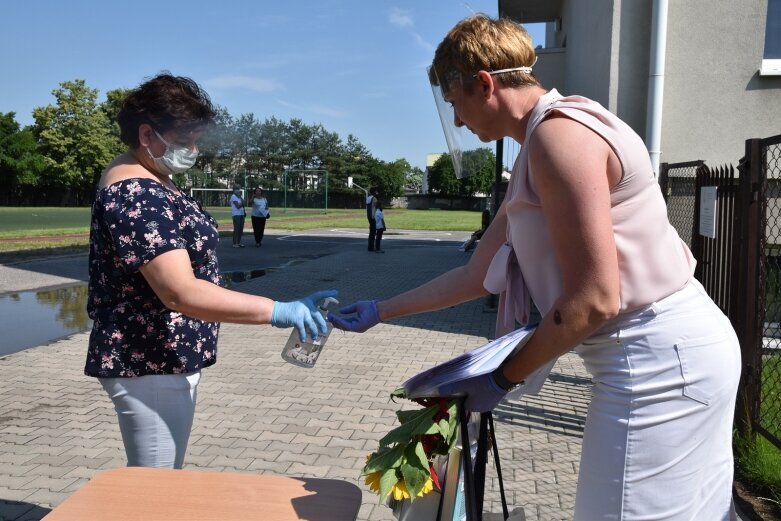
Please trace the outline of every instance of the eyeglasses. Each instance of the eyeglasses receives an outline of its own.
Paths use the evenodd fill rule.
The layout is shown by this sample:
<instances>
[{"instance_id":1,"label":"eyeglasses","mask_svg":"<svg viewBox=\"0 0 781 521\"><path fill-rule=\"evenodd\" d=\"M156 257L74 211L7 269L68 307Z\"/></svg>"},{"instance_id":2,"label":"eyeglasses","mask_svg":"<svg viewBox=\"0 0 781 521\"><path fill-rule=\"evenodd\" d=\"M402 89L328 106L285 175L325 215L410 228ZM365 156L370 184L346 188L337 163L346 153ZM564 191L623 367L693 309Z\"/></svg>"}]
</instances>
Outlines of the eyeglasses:
<instances>
[{"instance_id":1,"label":"eyeglasses","mask_svg":"<svg viewBox=\"0 0 781 521\"><path fill-rule=\"evenodd\" d=\"M520 67L508 68L492 71L488 71L489 75L496 75L505 73L510 72L515 72L532 73L532 66L522 66ZM472 79L477 77L477 73L472 75ZM536 64L536 58L535 61Z\"/></svg>"}]
</instances>

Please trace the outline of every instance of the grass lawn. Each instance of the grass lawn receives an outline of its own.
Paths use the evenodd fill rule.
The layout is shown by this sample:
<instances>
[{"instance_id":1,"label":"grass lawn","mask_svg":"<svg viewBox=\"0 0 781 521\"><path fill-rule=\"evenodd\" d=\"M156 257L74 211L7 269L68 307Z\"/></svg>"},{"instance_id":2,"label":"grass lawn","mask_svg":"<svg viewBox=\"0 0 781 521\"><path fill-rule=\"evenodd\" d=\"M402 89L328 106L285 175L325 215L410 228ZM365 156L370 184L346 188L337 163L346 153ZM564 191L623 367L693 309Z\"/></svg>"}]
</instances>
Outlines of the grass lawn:
<instances>
[{"instance_id":1,"label":"grass lawn","mask_svg":"<svg viewBox=\"0 0 781 521\"><path fill-rule=\"evenodd\" d=\"M762 357L762 380L760 404L760 416L762 426L766 429L773 435L781 440L781 354L775 350L772 355L767 355Z\"/></svg>"},{"instance_id":2,"label":"grass lawn","mask_svg":"<svg viewBox=\"0 0 781 521\"><path fill-rule=\"evenodd\" d=\"M0 238L29 237L85 233L89 232L90 209L86 207L63 208L55 207L0 207Z\"/></svg>"},{"instance_id":3,"label":"grass lawn","mask_svg":"<svg viewBox=\"0 0 781 521\"><path fill-rule=\"evenodd\" d=\"M774 445L759 434L754 434L747 438L737 435L735 445L736 450L735 454L738 471L751 486L755 488L756 492L767 497L775 502L781 501L781 451Z\"/></svg>"},{"instance_id":4,"label":"grass lawn","mask_svg":"<svg viewBox=\"0 0 781 521\"><path fill-rule=\"evenodd\" d=\"M267 222L267 229L294 230L303 230L317 228L368 228L365 209L330 209L326 212L321 209L294 209L270 208L271 217ZM384 210L386 224L389 230L473 231L479 229L481 216L480 212L431 210L414 210L389 208ZM230 210L226 208L206 208L222 224L232 225Z\"/></svg>"},{"instance_id":5,"label":"grass lawn","mask_svg":"<svg viewBox=\"0 0 781 521\"><path fill-rule=\"evenodd\" d=\"M35 250L50 250L56 248L84 248L88 243L90 207L69 208L47 207L0 207L0 252ZM326 213L323 209L270 208L271 216L267 224L267 230L301 231L318 228L368 228L365 209L329 209ZM385 220L389 230L416 230L473 231L480 228L481 212L434 210L413 210L388 208L385 212ZM226 207L206 208L220 222L222 235L227 234L232 227L230 209ZM248 230L251 226L248 218L245 225Z\"/></svg>"}]
</instances>

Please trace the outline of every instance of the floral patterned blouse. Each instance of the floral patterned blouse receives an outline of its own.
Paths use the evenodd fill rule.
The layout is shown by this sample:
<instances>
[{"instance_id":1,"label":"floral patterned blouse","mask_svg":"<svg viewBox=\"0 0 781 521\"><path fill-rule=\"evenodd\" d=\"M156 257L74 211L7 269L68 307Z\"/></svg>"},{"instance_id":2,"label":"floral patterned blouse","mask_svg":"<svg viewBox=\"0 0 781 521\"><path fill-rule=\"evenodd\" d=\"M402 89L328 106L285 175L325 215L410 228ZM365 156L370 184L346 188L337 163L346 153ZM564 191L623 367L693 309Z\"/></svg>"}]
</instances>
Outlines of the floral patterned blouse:
<instances>
[{"instance_id":1,"label":"floral patterned blouse","mask_svg":"<svg viewBox=\"0 0 781 521\"><path fill-rule=\"evenodd\" d=\"M85 375L99 377L133 377L154 374L173 374L193 372L215 363L219 323L201 321L166 308L138 269L161 254L174 249L187 249L195 277L223 286L216 255L218 236L215 221L196 202L165 187L152 179L135 178L121 181L97 190L91 216L88 297L88 313L93 322L85 370Z\"/></svg>"}]
</instances>

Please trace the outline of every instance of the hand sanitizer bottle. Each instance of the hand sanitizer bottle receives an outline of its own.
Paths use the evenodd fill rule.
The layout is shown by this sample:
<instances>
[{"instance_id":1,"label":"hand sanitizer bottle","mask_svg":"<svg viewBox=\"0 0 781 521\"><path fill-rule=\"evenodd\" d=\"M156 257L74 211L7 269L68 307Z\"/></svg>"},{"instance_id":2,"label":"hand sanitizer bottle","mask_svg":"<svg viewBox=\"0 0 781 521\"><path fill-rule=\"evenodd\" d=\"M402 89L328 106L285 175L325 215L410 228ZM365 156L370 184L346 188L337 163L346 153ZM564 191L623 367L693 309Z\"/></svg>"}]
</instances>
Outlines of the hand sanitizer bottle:
<instances>
[{"instance_id":1,"label":"hand sanitizer bottle","mask_svg":"<svg viewBox=\"0 0 781 521\"><path fill-rule=\"evenodd\" d=\"M317 340L313 341L311 337L307 336L304 343L301 342L297 330L293 329L282 351L281 355L284 360L293 364L308 368L312 368L315 364L333 328L332 324L326 320L327 328L327 332L319 336ZM328 305L332 303L336 304L340 303L335 298L327 297L317 306L325 319Z\"/></svg>"}]
</instances>

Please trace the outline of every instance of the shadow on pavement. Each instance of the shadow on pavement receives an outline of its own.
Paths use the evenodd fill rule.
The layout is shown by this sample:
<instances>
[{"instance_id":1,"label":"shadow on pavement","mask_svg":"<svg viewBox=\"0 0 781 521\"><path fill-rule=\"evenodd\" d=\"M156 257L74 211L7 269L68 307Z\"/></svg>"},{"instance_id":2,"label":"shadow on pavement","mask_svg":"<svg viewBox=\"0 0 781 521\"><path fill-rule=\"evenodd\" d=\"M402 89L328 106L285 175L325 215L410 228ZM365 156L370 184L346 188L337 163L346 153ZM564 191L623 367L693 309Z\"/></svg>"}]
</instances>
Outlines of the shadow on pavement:
<instances>
[{"instance_id":1,"label":"shadow on pavement","mask_svg":"<svg viewBox=\"0 0 781 521\"><path fill-rule=\"evenodd\" d=\"M5 521L38 521L51 512L51 509L46 508L30 503L0 499L0 520Z\"/></svg>"}]
</instances>

